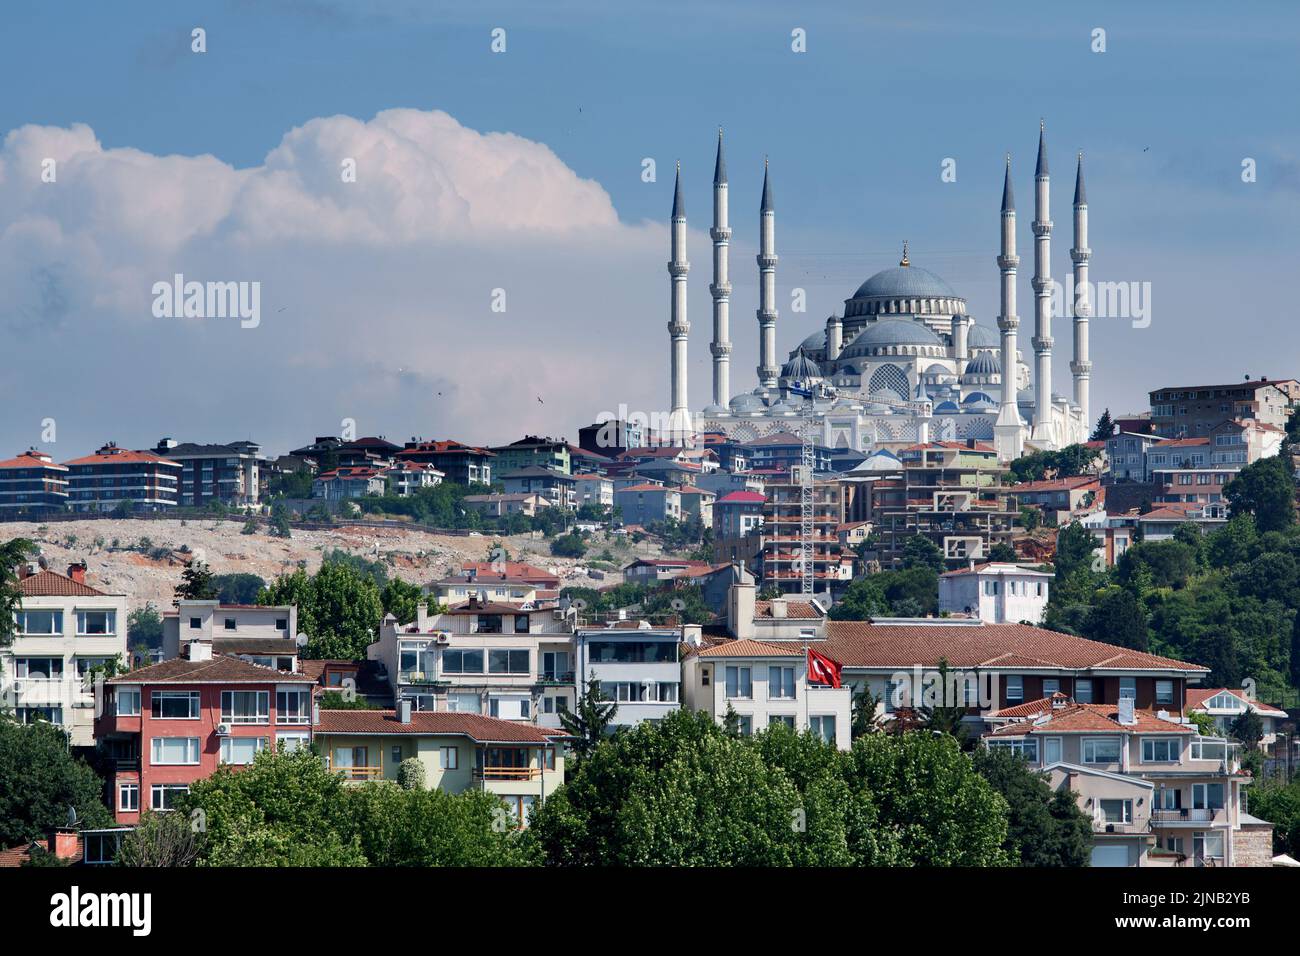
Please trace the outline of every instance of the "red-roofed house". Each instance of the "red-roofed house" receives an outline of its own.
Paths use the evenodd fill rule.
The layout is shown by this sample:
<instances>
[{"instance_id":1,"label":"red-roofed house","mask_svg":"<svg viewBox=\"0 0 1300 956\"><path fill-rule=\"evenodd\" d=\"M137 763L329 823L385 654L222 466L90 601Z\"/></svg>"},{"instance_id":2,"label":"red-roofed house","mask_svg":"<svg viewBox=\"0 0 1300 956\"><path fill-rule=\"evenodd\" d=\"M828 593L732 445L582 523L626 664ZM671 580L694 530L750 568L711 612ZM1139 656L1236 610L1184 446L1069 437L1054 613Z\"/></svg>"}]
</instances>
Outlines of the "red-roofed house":
<instances>
[{"instance_id":1,"label":"red-roofed house","mask_svg":"<svg viewBox=\"0 0 1300 956\"><path fill-rule=\"evenodd\" d=\"M48 453L32 448L13 458L0 461L0 518L22 515L36 515L64 511L68 498L68 467L54 462Z\"/></svg>"},{"instance_id":2,"label":"red-roofed house","mask_svg":"<svg viewBox=\"0 0 1300 956\"><path fill-rule=\"evenodd\" d=\"M125 594L106 592L87 583L85 563L71 564L66 575L30 564L19 567L17 586L21 603L16 615L16 636L9 646L0 646L0 700L12 708L15 718L24 723L40 719L59 725L68 732L72 746L85 747L93 746L93 678L120 660L124 665L127 648L127 599Z\"/></svg>"},{"instance_id":3,"label":"red-roofed house","mask_svg":"<svg viewBox=\"0 0 1300 956\"><path fill-rule=\"evenodd\" d=\"M163 511L177 505L179 484L183 466L179 463L148 451L134 451L119 447L110 441L93 454L66 462L68 472L69 508L77 512L109 511L124 502L145 511Z\"/></svg>"},{"instance_id":4,"label":"red-roofed house","mask_svg":"<svg viewBox=\"0 0 1300 956\"><path fill-rule=\"evenodd\" d=\"M1186 710L1205 713L1213 717L1217 728L1225 732L1230 730L1232 723L1248 711L1256 714L1260 717L1263 733L1260 742L1263 747L1271 748L1276 741L1278 727L1281 723L1290 719L1287 712L1252 698L1243 689L1192 687L1186 691Z\"/></svg>"}]
</instances>

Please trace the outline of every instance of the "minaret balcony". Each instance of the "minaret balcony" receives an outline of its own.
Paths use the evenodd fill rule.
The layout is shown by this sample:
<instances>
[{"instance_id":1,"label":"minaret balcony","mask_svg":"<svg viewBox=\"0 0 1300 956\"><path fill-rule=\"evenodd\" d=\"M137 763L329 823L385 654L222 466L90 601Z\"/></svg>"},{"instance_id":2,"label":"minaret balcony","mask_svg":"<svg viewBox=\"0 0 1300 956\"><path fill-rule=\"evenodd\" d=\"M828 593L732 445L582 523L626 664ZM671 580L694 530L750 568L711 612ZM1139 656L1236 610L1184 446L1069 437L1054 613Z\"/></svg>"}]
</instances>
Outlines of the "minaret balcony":
<instances>
[{"instance_id":1,"label":"minaret balcony","mask_svg":"<svg viewBox=\"0 0 1300 956\"><path fill-rule=\"evenodd\" d=\"M1032 345L1035 350L1041 352L1050 352L1054 343L1054 339L1051 336L1043 337L1036 336L1032 338Z\"/></svg>"},{"instance_id":2,"label":"minaret balcony","mask_svg":"<svg viewBox=\"0 0 1300 956\"><path fill-rule=\"evenodd\" d=\"M712 227L709 232L711 239L715 242L728 242L732 234L732 230L728 227Z\"/></svg>"},{"instance_id":3,"label":"minaret balcony","mask_svg":"<svg viewBox=\"0 0 1300 956\"><path fill-rule=\"evenodd\" d=\"M1084 378L1089 378L1093 363L1090 361L1071 361L1070 364L1071 373L1079 377Z\"/></svg>"},{"instance_id":4,"label":"minaret balcony","mask_svg":"<svg viewBox=\"0 0 1300 956\"><path fill-rule=\"evenodd\" d=\"M756 261L760 268L765 270L770 269L774 269L778 261L778 256L774 254L768 255L760 254L756 256Z\"/></svg>"},{"instance_id":5,"label":"minaret balcony","mask_svg":"<svg viewBox=\"0 0 1300 956\"><path fill-rule=\"evenodd\" d=\"M1090 248L1070 248L1070 258L1076 263L1086 262L1090 259L1091 253Z\"/></svg>"},{"instance_id":6,"label":"minaret balcony","mask_svg":"<svg viewBox=\"0 0 1300 956\"><path fill-rule=\"evenodd\" d=\"M1002 331L1017 331L1019 324L1019 320L1018 316L1013 315L1011 316L999 316L997 319L998 328Z\"/></svg>"},{"instance_id":7,"label":"minaret balcony","mask_svg":"<svg viewBox=\"0 0 1300 956\"><path fill-rule=\"evenodd\" d=\"M667 268L672 278L685 278L690 268L690 263L686 261L677 262L671 261L667 264Z\"/></svg>"},{"instance_id":8,"label":"minaret balcony","mask_svg":"<svg viewBox=\"0 0 1300 956\"><path fill-rule=\"evenodd\" d=\"M997 262L1000 268L1005 270L1010 269L1014 270L1018 267L1020 260L1020 256L1013 254L1008 255L998 255Z\"/></svg>"},{"instance_id":9,"label":"minaret balcony","mask_svg":"<svg viewBox=\"0 0 1300 956\"><path fill-rule=\"evenodd\" d=\"M1031 225L1034 236L1050 235L1053 227L1053 222L1050 220L1043 221L1039 220L1035 220Z\"/></svg>"},{"instance_id":10,"label":"minaret balcony","mask_svg":"<svg viewBox=\"0 0 1300 956\"><path fill-rule=\"evenodd\" d=\"M710 294L715 298L729 298L732 291L732 284L728 282L724 283L711 283L709 287Z\"/></svg>"},{"instance_id":11,"label":"minaret balcony","mask_svg":"<svg viewBox=\"0 0 1300 956\"><path fill-rule=\"evenodd\" d=\"M728 342L714 342L710 344L710 352L715 357L725 357L730 355L732 351L732 345Z\"/></svg>"}]
</instances>

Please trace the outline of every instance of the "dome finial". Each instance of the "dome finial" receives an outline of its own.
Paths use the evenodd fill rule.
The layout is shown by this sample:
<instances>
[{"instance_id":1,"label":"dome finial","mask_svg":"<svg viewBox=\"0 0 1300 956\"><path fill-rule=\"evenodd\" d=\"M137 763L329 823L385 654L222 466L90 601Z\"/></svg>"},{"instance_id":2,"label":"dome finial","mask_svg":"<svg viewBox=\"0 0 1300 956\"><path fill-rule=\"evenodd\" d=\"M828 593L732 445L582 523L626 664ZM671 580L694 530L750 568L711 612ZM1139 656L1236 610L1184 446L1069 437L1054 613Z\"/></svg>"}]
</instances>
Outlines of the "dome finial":
<instances>
[{"instance_id":1,"label":"dome finial","mask_svg":"<svg viewBox=\"0 0 1300 956\"><path fill-rule=\"evenodd\" d=\"M899 264L902 267L910 267L910 262L908 256L908 242L905 238L903 241L903 249L902 258Z\"/></svg>"}]
</instances>

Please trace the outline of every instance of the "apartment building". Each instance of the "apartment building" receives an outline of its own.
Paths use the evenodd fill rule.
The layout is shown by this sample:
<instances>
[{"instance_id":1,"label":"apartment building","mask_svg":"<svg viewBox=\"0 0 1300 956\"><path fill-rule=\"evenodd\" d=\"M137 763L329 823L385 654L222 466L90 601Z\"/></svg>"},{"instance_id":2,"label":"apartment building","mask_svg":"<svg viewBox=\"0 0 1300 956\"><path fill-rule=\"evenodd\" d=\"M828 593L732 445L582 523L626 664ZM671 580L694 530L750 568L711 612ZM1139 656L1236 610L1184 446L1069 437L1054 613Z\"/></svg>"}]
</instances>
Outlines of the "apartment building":
<instances>
[{"instance_id":1,"label":"apartment building","mask_svg":"<svg viewBox=\"0 0 1300 956\"><path fill-rule=\"evenodd\" d=\"M12 458L0 461L0 520L22 516L37 516L65 511L68 499L68 467L54 462L48 453L32 448Z\"/></svg>"},{"instance_id":2,"label":"apartment building","mask_svg":"<svg viewBox=\"0 0 1300 956\"><path fill-rule=\"evenodd\" d=\"M1147 451L1157 442L1161 440L1159 436L1145 432L1141 433L1119 431L1106 441L1107 477L1108 481L1145 482L1149 480Z\"/></svg>"},{"instance_id":3,"label":"apartment building","mask_svg":"<svg viewBox=\"0 0 1300 956\"><path fill-rule=\"evenodd\" d=\"M749 468L760 471L774 471L787 473L793 468L802 464L803 440L798 436L788 432L781 432L743 443L741 447ZM815 464L814 471L819 474L829 474L832 470L832 449L815 443L813 447Z\"/></svg>"},{"instance_id":4,"label":"apartment building","mask_svg":"<svg viewBox=\"0 0 1300 956\"><path fill-rule=\"evenodd\" d=\"M765 486L766 499L763 508L760 552L758 558L762 587L775 587L786 593L800 592L802 580L802 488L795 475L787 478L770 481ZM852 575L852 555L842 549L837 530L844 520L845 486L834 480L819 480L814 483L812 494L812 555L814 588L819 593L844 587Z\"/></svg>"},{"instance_id":5,"label":"apartment building","mask_svg":"<svg viewBox=\"0 0 1300 956\"><path fill-rule=\"evenodd\" d=\"M651 443L654 437L652 432L643 422L615 419L597 422L579 429L579 446L586 451L607 458L614 457L630 449L644 447Z\"/></svg>"},{"instance_id":6,"label":"apartment building","mask_svg":"<svg viewBox=\"0 0 1300 956\"><path fill-rule=\"evenodd\" d=\"M1024 758L1031 768L1044 772L1054 787L1076 793L1079 808L1093 819L1093 845L1090 862L1093 867L1159 866L1163 867L1266 865L1271 857L1271 827L1246 814L1244 792L1252 777L1241 769L1236 745L1221 737L1204 737L1180 713L1139 708L1135 699L1122 697L1114 703L1080 703L1060 693L986 715L990 729L982 739L987 747L1008 749Z\"/></svg>"},{"instance_id":7,"label":"apartment building","mask_svg":"<svg viewBox=\"0 0 1300 956\"><path fill-rule=\"evenodd\" d=\"M573 475L573 458L567 441L562 438L558 440L533 436L526 436L519 440L503 446L492 446L489 450L496 455L495 469L499 476L533 467L539 467L569 475Z\"/></svg>"},{"instance_id":8,"label":"apartment building","mask_svg":"<svg viewBox=\"0 0 1300 956\"><path fill-rule=\"evenodd\" d=\"M461 500L461 504L487 517L505 517L516 514L533 517L543 509L552 506L549 501L538 494L532 493L510 494L465 495Z\"/></svg>"},{"instance_id":9,"label":"apartment building","mask_svg":"<svg viewBox=\"0 0 1300 956\"><path fill-rule=\"evenodd\" d=\"M716 496L710 491L691 485L682 485L677 487L677 491L681 507L683 522L696 522L706 528L712 526L712 515Z\"/></svg>"},{"instance_id":10,"label":"apartment building","mask_svg":"<svg viewBox=\"0 0 1300 956\"><path fill-rule=\"evenodd\" d=\"M462 562L461 571L466 574L473 573L477 575L504 575L508 578L524 581L542 590L558 590L562 583L560 577L552 571L524 562L504 560L499 562L489 561L482 562L472 561Z\"/></svg>"},{"instance_id":11,"label":"apartment building","mask_svg":"<svg viewBox=\"0 0 1300 956\"><path fill-rule=\"evenodd\" d=\"M1222 422L1202 436L1160 440L1147 449L1147 479L1156 486L1154 501L1161 503L1183 503L1210 504L1222 501L1224 488L1241 469L1265 457L1277 454L1286 435L1283 428L1250 420Z\"/></svg>"},{"instance_id":12,"label":"apartment building","mask_svg":"<svg viewBox=\"0 0 1300 956\"><path fill-rule=\"evenodd\" d=\"M104 674L110 666L125 666L127 647L127 599L125 594L107 592L87 584L85 563L72 564L65 575L27 563L18 569L19 608L15 613L15 637L11 644L0 647L0 704L10 709L20 723L43 720L59 725L68 733L71 746L92 747L94 706L93 682L97 674Z\"/></svg>"},{"instance_id":13,"label":"apartment building","mask_svg":"<svg viewBox=\"0 0 1300 956\"><path fill-rule=\"evenodd\" d=\"M314 678L298 672L283 672L212 652L212 641L191 641L184 656L131 671L107 681L103 714L95 720L95 737L109 763L108 781L114 815L119 824L136 824L143 809L170 810L195 782L209 776L220 765L249 765L260 750L305 747L311 743Z\"/></svg>"},{"instance_id":14,"label":"apartment building","mask_svg":"<svg viewBox=\"0 0 1300 956\"><path fill-rule=\"evenodd\" d=\"M495 454L488 449L471 446L452 440L428 441L414 439L405 443L403 448L395 454L396 461L412 461L431 465L446 476L446 480L461 485L477 484L491 485Z\"/></svg>"},{"instance_id":15,"label":"apartment building","mask_svg":"<svg viewBox=\"0 0 1300 956\"><path fill-rule=\"evenodd\" d=\"M624 581L629 584L654 585L666 583L688 574L709 571L712 567L709 562L690 559L672 558L643 558L632 562L623 568Z\"/></svg>"},{"instance_id":16,"label":"apartment building","mask_svg":"<svg viewBox=\"0 0 1300 956\"><path fill-rule=\"evenodd\" d=\"M399 461L385 470L384 475L389 485L390 493L402 497L410 497L421 489L435 487L443 481L445 475L434 467L423 463L410 461Z\"/></svg>"},{"instance_id":17,"label":"apartment building","mask_svg":"<svg viewBox=\"0 0 1300 956\"><path fill-rule=\"evenodd\" d=\"M386 489L385 469L377 466L365 465L348 465L335 468L318 474L312 482L312 497L331 501L340 501L384 494Z\"/></svg>"},{"instance_id":18,"label":"apartment building","mask_svg":"<svg viewBox=\"0 0 1300 956\"><path fill-rule=\"evenodd\" d=\"M906 541L919 534L928 538L938 547L951 570L968 563L970 559L984 560L998 543L1011 544L1018 510L1012 489L1005 483L1008 467L998 461L995 447L971 440L966 442L936 442L904 448L898 453L902 471L898 482L878 481L871 485L873 497L870 512L879 542L875 553L883 568L900 566Z\"/></svg>"},{"instance_id":19,"label":"apartment building","mask_svg":"<svg viewBox=\"0 0 1300 956\"><path fill-rule=\"evenodd\" d=\"M1291 379L1274 380L1263 378L1228 384L1166 387L1149 392L1152 432L1163 438L1197 437L1208 434L1220 425L1230 420L1252 420L1284 429L1291 410L1295 407L1300 384Z\"/></svg>"},{"instance_id":20,"label":"apartment building","mask_svg":"<svg viewBox=\"0 0 1300 956\"><path fill-rule=\"evenodd\" d=\"M653 483L639 482L620 488L616 482L614 494L614 506L624 524L645 526L652 523L670 520L680 521L683 517L681 496L676 489Z\"/></svg>"},{"instance_id":21,"label":"apartment building","mask_svg":"<svg viewBox=\"0 0 1300 956\"><path fill-rule=\"evenodd\" d=\"M297 605L276 606L227 604L214 600L181 599L174 610L164 612L162 638L163 659L168 660L183 656L186 645L193 641L210 642L216 654L241 658L278 670L297 671L301 649L297 641Z\"/></svg>"},{"instance_id":22,"label":"apartment building","mask_svg":"<svg viewBox=\"0 0 1300 956\"><path fill-rule=\"evenodd\" d=\"M1081 475L1073 477L1016 483L1009 488L1020 507L1034 507L1039 509L1047 523L1064 526L1074 518L1096 507L1102 496L1100 477L1090 475Z\"/></svg>"},{"instance_id":23,"label":"apartment building","mask_svg":"<svg viewBox=\"0 0 1300 956\"><path fill-rule=\"evenodd\" d=\"M585 694L590 683L595 682L606 698L617 703L613 726L633 726L644 720L658 721L679 708L682 673L679 650L683 635L679 627L653 627L648 621L622 620L607 623L599 627L577 627L573 638L576 691L579 696Z\"/></svg>"},{"instance_id":24,"label":"apartment building","mask_svg":"<svg viewBox=\"0 0 1300 956\"><path fill-rule=\"evenodd\" d=\"M486 602L523 604L538 602L538 588L528 580L510 577L507 573L495 572L484 574L472 567L463 574L450 576L426 585L424 591L442 605L453 607L475 600L481 604Z\"/></svg>"},{"instance_id":25,"label":"apartment building","mask_svg":"<svg viewBox=\"0 0 1300 956\"><path fill-rule=\"evenodd\" d=\"M505 472L498 467L498 479L507 494L537 494L553 506L576 511L575 480L569 475L558 470L539 466L527 466L510 472Z\"/></svg>"},{"instance_id":26,"label":"apartment building","mask_svg":"<svg viewBox=\"0 0 1300 956\"><path fill-rule=\"evenodd\" d=\"M766 495L755 491L733 491L714 501L712 526L713 554L715 561L739 562L747 566L756 566L761 547L761 532Z\"/></svg>"},{"instance_id":27,"label":"apartment building","mask_svg":"<svg viewBox=\"0 0 1300 956\"><path fill-rule=\"evenodd\" d=\"M577 611L572 609L523 607L515 603L481 602L475 599L442 615L432 616L420 605L415 622L400 624L390 614L381 625L379 639L368 648L368 657L384 664L396 701L409 700L417 712L456 712L533 723L554 729L560 727L559 714L572 709L574 701L573 634Z\"/></svg>"},{"instance_id":28,"label":"apartment building","mask_svg":"<svg viewBox=\"0 0 1300 956\"><path fill-rule=\"evenodd\" d=\"M155 454L182 465L178 489L178 505L188 507L201 507L213 502L240 507L258 505L261 482L261 468L265 461L257 444L250 441L240 441L223 444L180 443L165 437L159 441L153 450Z\"/></svg>"},{"instance_id":29,"label":"apartment building","mask_svg":"<svg viewBox=\"0 0 1300 956\"><path fill-rule=\"evenodd\" d=\"M93 512L108 511L123 503L144 511L164 511L178 505L180 478L183 467L180 463L147 451L127 450L110 441L94 453L68 462L68 503L71 510L77 512Z\"/></svg>"},{"instance_id":30,"label":"apartment building","mask_svg":"<svg viewBox=\"0 0 1300 956\"><path fill-rule=\"evenodd\" d=\"M346 781L397 780L401 761L415 758L423 765L425 787L455 794L474 789L497 795L504 803L515 827L526 827L532 811L564 782L563 736L515 721L499 720L473 713L414 711L407 701L393 711L357 710L323 710L314 734L327 766L343 775Z\"/></svg>"},{"instance_id":31,"label":"apartment building","mask_svg":"<svg viewBox=\"0 0 1300 956\"><path fill-rule=\"evenodd\" d=\"M939 613L972 615L987 623L998 624L1025 622L1039 625L1044 616L1054 575L1037 567L1001 562L987 562L979 564L972 563L968 568L943 573L939 577Z\"/></svg>"},{"instance_id":32,"label":"apartment building","mask_svg":"<svg viewBox=\"0 0 1300 956\"><path fill-rule=\"evenodd\" d=\"M591 474L579 474L574 476L575 500L577 507L590 506L600 508L612 509L614 504L614 485L611 479L603 475Z\"/></svg>"}]
</instances>

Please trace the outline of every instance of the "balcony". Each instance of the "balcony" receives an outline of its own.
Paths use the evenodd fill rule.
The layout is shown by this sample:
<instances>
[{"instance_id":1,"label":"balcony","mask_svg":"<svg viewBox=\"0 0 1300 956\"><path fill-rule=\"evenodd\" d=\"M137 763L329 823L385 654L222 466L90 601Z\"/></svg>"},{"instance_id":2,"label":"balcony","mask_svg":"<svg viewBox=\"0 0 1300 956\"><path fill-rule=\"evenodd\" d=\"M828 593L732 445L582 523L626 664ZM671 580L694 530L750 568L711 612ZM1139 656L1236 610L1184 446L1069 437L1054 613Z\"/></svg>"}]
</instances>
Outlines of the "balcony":
<instances>
[{"instance_id":1,"label":"balcony","mask_svg":"<svg viewBox=\"0 0 1300 956\"><path fill-rule=\"evenodd\" d=\"M484 781L522 781L539 779L542 772L538 767L479 767L474 770L474 779Z\"/></svg>"},{"instance_id":2,"label":"balcony","mask_svg":"<svg viewBox=\"0 0 1300 956\"><path fill-rule=\"evenodd\" d=\"M340 774L346 782L363 782L383 779L383 768L379 766L345 766L335 767L327 758L325 767Z\"/></svg>"},{"instance_id":3,"label":"balcony","mask_svg":"<svg viewBox=\"0 0 1300 956\"><path fill-rule=\"evenodd\" d=\"M1179 808L1181 809L1152 810L1152 825L1157 826L1181 826L1202 825L1219 826L1228 824L1228 817L1226 811L1222 808L1213 809L1205 808Z\"/></svg>"},{"instance_id":4,"label":"balcony","mask_svg":"<svg viewBox=\"0 0 1300 956\"><path fill-rule=\"evenodd\" d=\"M539 677L538 683L545 685L572 685L575 680L575 673L571 671L566 672L552 671L545 671Z\"/></svg>"}]
</instances>

